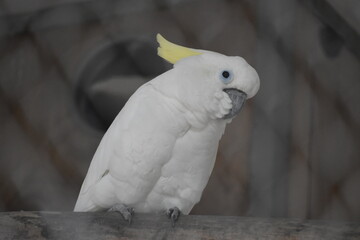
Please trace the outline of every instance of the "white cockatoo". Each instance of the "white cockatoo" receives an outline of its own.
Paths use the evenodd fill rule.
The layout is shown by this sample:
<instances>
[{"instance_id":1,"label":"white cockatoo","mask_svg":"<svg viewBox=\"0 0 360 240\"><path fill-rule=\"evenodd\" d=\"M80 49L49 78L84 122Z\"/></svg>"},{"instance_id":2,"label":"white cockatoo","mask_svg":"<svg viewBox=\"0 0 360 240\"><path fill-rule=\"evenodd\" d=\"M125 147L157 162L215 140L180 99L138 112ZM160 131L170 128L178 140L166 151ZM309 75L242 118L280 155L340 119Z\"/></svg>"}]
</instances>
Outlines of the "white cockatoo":
<instances>
[{"instance_id":1,"label":"white cockatoo","mask_svg":"<svg viewBox=\"0 0 360 240\"><path fill-rule=\"evenodd\" d=\"M93 158L79 194L74 211L96 211L108 209L120 212L125 219L130 222L133 212L147 213L165 211L174 224L180 213L189 214L194 205L198 203L212 171L216 157L219 141L224 132L226 124L239 112L245 100L254 96L258 91L260 84L257 72L243 58L236 56L227 56L214 52L187 48L171 43L158 34L156 39L159 43L158 55L174 65L173 68L141 86L128 100L103 137Z\"/></svg>"}]
</instances>

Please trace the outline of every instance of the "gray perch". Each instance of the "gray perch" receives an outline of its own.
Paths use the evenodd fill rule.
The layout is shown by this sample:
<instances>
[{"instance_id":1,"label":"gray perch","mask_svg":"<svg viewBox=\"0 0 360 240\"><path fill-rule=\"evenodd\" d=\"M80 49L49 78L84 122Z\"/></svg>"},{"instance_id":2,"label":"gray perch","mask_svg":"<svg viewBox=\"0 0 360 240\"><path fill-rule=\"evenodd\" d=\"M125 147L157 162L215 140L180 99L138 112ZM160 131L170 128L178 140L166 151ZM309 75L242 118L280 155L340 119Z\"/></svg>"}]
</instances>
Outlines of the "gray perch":
<instances>
[{"instance_id":1,"label":"gray perch","mask_svg":"<svg viewBox=\"0 0 360 240\"><path fill-rule=\"evenodd\" d=\"M170 221L163 215L135 214L131 225L124 221L118 213L114 212L79 213L69 212L2 212L0 215L0 239L72 239L76 240L81 239L91 240L106 239L116 240L137 239L238 239L304 239L308 240L315 239L360 239L360 222L354 222L307 221L295 219L271 219L225 216L201 216L197 215L181 216L174 229Z\"/></svg>"}]
</instances>

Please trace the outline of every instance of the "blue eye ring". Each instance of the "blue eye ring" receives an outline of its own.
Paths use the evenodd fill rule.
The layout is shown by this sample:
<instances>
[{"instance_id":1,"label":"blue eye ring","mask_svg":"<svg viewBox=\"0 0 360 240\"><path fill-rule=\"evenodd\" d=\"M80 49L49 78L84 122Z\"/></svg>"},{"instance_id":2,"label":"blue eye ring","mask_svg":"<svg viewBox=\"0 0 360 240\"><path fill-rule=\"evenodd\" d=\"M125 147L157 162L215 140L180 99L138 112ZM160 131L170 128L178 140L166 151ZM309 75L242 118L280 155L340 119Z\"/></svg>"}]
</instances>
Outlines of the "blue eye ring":
<instances>
[{"instance_id":1,"label":"blue eye ring","mask_svg":"<svg viewBox=\"0 0 360 240\"><path fill-rule=\"evenodd\" d=\"M224 84L226 84L230 83L233 79L233 75L231 71L229 70L223 70L222 72L221 70L220 79Z\"/></svg>"}]
</instances>

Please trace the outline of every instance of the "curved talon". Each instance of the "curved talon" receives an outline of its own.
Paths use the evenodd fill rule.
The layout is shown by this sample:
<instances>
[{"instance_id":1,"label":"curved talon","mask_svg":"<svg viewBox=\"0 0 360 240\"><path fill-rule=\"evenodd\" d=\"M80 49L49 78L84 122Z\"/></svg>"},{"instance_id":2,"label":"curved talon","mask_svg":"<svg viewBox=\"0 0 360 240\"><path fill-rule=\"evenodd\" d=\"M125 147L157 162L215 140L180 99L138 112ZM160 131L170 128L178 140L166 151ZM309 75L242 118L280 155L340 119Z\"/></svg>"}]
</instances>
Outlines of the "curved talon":
<instances>
[{"instance_id":1,"label":"curved talon","mask_svg":"<svg viewBox=\"0 0 360 240\"><path fill-rule=\"evenodd\" d=\"M130 214L127 221L128 221L129 225L132 223L132 217L134 214L134 208L128 208L128 211Z\"/></svg>"},{"instance_id":2,"label":"curved talon","mask_svg":"<svg viewBox=\"0 0 360 240\"><path fill-rule=\"evenodd\" d=\"M109 212L114 211L119 212L121 214L125 221L127 221L129 225L130 225L132 221L132 217L134 214L134 208L128 207L126 205L122 204L116 204L108 210Z\"/></svg>"},{"instance_id":3,"label":"curved talon","mask_svg":"<svg viewBox=\"0 0 360 240\"><path fill-rule=\"evenodd\" d=\"M172 223L172 227L175 227L175 223L178 219L181 213L182 212L178 209L180 208L175 207L173 208L171 208L167 210L166 215L167 215L170 220L171 218Z\"/></svg>"}]
</instances>

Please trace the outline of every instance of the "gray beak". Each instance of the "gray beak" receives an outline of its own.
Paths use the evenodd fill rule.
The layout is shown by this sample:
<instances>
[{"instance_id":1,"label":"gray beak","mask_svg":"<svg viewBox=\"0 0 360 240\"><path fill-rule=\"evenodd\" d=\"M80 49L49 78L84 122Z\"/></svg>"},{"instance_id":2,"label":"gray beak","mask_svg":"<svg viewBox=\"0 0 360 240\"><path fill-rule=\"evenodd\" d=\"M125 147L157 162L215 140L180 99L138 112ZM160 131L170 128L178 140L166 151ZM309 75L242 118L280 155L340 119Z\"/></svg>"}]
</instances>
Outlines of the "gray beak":
<instances>
[{"instance_id":1,"label":"gray beak","mask_svg":"<svg viewBox=\"0 0 360 240\"><path fill-rule=\"evenodd\" d=\"M223 119L227 119L232 118L238 114L241 110L243 105L246 100L247 96L247 94L237 89L231 88L227 89L222 90L227 93L230 98L232 102L232 107L229 113L223 117Z\"/></svg>"}]
</instances>

